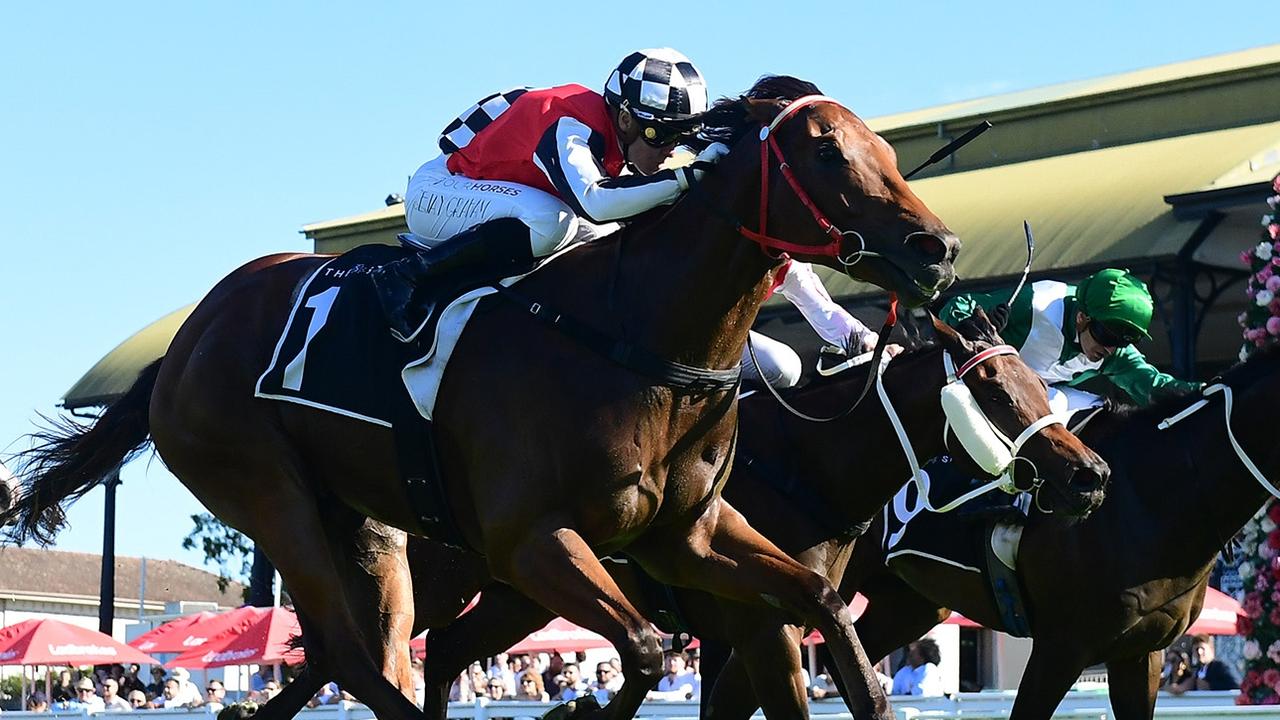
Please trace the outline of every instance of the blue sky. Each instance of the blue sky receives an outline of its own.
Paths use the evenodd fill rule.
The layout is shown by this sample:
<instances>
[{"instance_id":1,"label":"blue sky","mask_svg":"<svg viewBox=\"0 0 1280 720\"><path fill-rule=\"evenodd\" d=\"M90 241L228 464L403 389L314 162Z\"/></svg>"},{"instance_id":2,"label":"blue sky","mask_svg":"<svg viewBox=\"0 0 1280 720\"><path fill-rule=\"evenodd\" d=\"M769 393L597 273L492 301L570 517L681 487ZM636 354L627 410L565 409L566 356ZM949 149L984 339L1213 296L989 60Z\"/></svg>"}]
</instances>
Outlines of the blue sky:
<instances>
[{"instance_id":1,"label":"blue sky","mask_svg":"<svg viewBox=\"0 0 1280 720\"><path fill-rule=\"evenodd\" d=\"M432 151L438 129L484 94L516 85L601 84L612 64L634 48L670 44L698 63L716 94L738 92L763 73L788 73L810 79L866 117L1255 47L1274 41L1274 15L1263 2L953 2L516 3L493 0L479 3L161 2L4 3L0 11L0 399L0 447L19 448L37 413L53 413L62 394L102 355L147 323L200 297L218 278L248 259L276 251L310 249L298 230L307 223L376 209ZM143 459L126 468L120 499L118 553L199 562L179 545L200 505L158 462ZM96 491L76 504L57 548L99 552L103 493Z\"/></svg>"}]
</instances>

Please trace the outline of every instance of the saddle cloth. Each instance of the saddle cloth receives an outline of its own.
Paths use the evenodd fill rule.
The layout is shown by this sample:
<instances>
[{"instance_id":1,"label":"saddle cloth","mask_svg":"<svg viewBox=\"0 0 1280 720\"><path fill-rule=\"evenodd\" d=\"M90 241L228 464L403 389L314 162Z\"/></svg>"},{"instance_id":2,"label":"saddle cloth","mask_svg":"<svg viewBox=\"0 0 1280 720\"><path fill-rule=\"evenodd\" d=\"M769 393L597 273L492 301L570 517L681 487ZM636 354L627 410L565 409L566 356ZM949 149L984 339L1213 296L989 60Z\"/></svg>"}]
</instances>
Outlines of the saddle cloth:
<instances>
[{"instance_id":1,"label":"saddle cloth","mask_svg":"<svg viewBox=\"0 0 1280 720\"><path fill-rule=\"evenodd\" d=\"M440 541L461 544L461 537L449 514L443 483L437 470L431 422L411 396L400 376L402 368L424 355L423 344L437 344L438 318L430 317L413 344L394 340L382 319L381 310L368 273L373 267L403 257L407 250L383 245L365 245L327 261L301 284L271 360L256 384L255 397L294 403L386 427L393 431L398 465L419 522L419 532ZM436 307L442 306L459 288L437 288Z\"/></svg>"},{"instance_id":2,"label":"saddle cloth","mask_svg":"<svg viewBox=\"0 0 1280 720\"><path fill-rule=\"evenodd\" d=\"M1020 582L1017 577L1017 554L1024 527L1018 520L1001 519L1001 514L984 517L981 511L1013 508L1025 515L1029 504L1027 495L1010 496L999 491L975 497L948 514L926 511L918 499L916 482L908 482L885 508L883 542L885 563L892 567L894 559L906 556L919 557L982 576L1000 615L1004 631L1015 636L1030 636L1030 627ZM947 458L941 458L922 469L930 474L930 491L935 505L969 491L975 481Z\"/></svg>"}]
</instances>

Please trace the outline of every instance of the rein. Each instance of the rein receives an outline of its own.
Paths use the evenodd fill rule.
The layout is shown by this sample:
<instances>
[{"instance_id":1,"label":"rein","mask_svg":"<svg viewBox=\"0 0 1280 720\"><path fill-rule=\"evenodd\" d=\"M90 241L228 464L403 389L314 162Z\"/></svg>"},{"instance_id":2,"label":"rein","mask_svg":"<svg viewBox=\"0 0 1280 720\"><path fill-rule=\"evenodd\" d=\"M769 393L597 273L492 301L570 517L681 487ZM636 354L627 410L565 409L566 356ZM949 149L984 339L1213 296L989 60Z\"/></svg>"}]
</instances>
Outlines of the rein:
<instances>
[{"instance_id":1,"label":"rein","mask_svg":"<svg viewBox=\"0 0 1280 720\"><path fill-rule=\"evenodd\" d=\"M761 375L762 384L777 403L791 414L808 422L825 423L841 419L851 414L868 394L877 373L869 372L862 389L852 404L842 412L828 417L817 417L806 414L788 403L774 387ZM896 325L898 300L895 293L890 293L890 309L879 334L879 339L870 359L871 367L883 367L883 361L888 359L883 354L888 344L890 331ZM748 334L747 346L751 359L758 371L761 367Z\"/></svg>"},{"instance_id":2,"label":"rein","mask_svg":"<svg viewBox=\"0 0 1280 720\"><path fill-rule=\"evenodd\" d=\"M882 362L876 371L876 389L886 413L894 429L911 471L911 479L916 482L918 494L924 508L931 512L940 513L948 512L974 498L996 489L1001 489L1007 492L1016 491L1011 474L1017 460L1022 446L1032 437L1047 426L1063 423L1058 417L1052 414L1040 418L1023 429L1016 439L1010 440L1002 433L979 411L981 416L999 440L1006 444L1013 459L996 479L964 494L939 508L933 506L929 498L929 482L927 474L922 472L918 458L902 423L884 387L882 377L887 364ZM964 375L985 360L1001 355L1018 355L1017 349L1009 345L997 345L978 353L957 368L948 352L943 351L943 361L947 376L944 389L957 383L963 383ZM1042 483L1038 478L1031 490L1037 490Z\"/></svg>"},{"instance_id":3,"label":"rein","mask_svg":"<svg viewBox=\"0 0 1280 720\"><path fill-rule=\"evenodd\" d=\"M662 358L625 340L608 335L545 304L534 301L498 282L491 286L499 296L528 312L532 317L616 364L657 381L664 386L701 393L707 393L731 390L739 385L741 378L740 363L729 369L719 370L692 366Z\"/></svg>"},{"instance_id":4,"label":"rein","mask_svg":"<svg viewBox=\"0 0 1280 720\"><path fill-rule=\"evenodd\" d=\"M1261 486L1273 497L1280 499L1280 488L1266 478L1242 447L1234 435L1231 425L1231 417L1233 398L1232 387L1222 383L1215 383L1202 388L1202 398L1178 413L1161 421L1156 427L1160 430L1165 430L1208 405L1210 395L1221 393L1224 399L1224 422L1227 435L1231 445L1239 460Z\"/></svg>"}]
</instances>

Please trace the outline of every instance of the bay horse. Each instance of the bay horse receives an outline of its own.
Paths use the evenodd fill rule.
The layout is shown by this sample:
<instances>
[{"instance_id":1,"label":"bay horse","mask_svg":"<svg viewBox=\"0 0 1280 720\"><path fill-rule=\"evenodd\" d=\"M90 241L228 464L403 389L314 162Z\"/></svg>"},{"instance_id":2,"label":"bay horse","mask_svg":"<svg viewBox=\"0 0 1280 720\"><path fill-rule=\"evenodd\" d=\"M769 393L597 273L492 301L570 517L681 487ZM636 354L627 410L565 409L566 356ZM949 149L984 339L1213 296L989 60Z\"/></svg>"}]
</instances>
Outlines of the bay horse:
<instances>
[{"instance_id":1,"label":"bay horse","mask_svg":"<svg viewBox=\"0 0 1280 720\"><path fill-rule=\"evenodd\" d=\"M1111 705L1120 720L1150 719L1153 715L1164 650L1185 632L1202 608L1207 580L1219 552L1277 489L1271 484L1280 470L1280 447L1275 442L1272 415L1280 394L1280 353L1274 348L1256 354L1215 381L1231 389L1231 413L1224 423L1224 392L1207 395L1207 405L1163 431L1157 424L1200 400L1199 394L1146 407L1101 411L1079 434L1107 460L1113 472L1105 503L1086 519L1075 523L1033 512L1022 538L1016 561L1034 644L1011 714L1015 720L1049 717L1085 667L1106 662ZM1004 628L986 577L909 555L896 556L885 569L879 544L868 542L857 547L846 579L869 599L868 609L855 625L870 657L877 657L919 636L953 608L993 631ZM959 514L929 518L931 530L960 538L970 520ZM1242 458L1255 462L1261 476L1253 476ZM1234 451L1228 426L1242 452Z\"/></svg>"},{"instance_id":2,"label":"bay horse","mask_svg":"<svg viewBox=\"0 0 1280 720\"><path fill-rule=\"evenodd\" d=\"M661 638L605 572L596 555L624 550L662 581L748 602L776 604L821 631L833 647L859 716L888 719L892 713L854 634L851 615L831 584L762 538L718 495L733 453L737 423L737 391L676 389L586 348L502 298L486 298L460 339L440 388L433 420L448 503L466 544L484 556L488 573L556 613L605 636L619 651L625 673L636 680L601 715L630 718L661 671ZM82 495L150 438L169 469L220 519L254 539L282 574L302 619L309 671L260 711L267 718L285 717L330 675L385 719L421 717L411 702L407 643L387 644L408 631L414 619L404 535L421 527L396 468L392 434L383 427L306 407L254 398L254 382L268 364L300 283L329 258L287 253L254 260L219 282L188 318L165 353L98 420L28 454L22 497L0 519L18 518L14 537L48 540L64 521L64 502ZM608 237L572 250L518 284L521 293L669 361L724 372L737 367L752 323L788 254L832 267L896 293L910 306L926 303L952 282L959 241L910 189L897 169L893 149L850 111L795 78L765 77L741 98L720 101L704 118L710 133L732 148L695 194Z\"/></svg>"},{"instance_id":3,"label":"bay horse","mask_svg":"<svg viewBox=\"0 0 1280 720\"><path fill-rule=\"evenodd\" d=\"M759 531L799 562L838 584L858 534L911 473L881 404L871 399L834 423L812 424L786 411L767 395L757 393L741 401L739 453L722 495ZM807 716L807 690L801 682L799 649L803 628L784 612L711 596L705 592L674 589L672 598L687 627L703 643L704 718L747 718L761 705L769 718ZM483 585L483 573L466 569L465 558L422 540L413 540L410 549L411 570L424 587L450 590L420 595L415 632L434 627L428 635L425 672L428 716L444 720L449 684L473 659L499 653L547 622L553 614L504 584L484 586L478 605L454 621L463 604ZM935 343L893 358L881 380L919 457L928 458L944 452L941 390L949 380L942 357L945 350L959 366L1003 343L981 311L956 331L934 319ZM1049 413L1044 384L1013 352L981 358L963 378L986 415L1009 438ZM1047 472L1043 504L1066 512L1086 513L1101 503L1106 466L1059 424L1044 429L1023 455ZM790 395L790 400L817 413L832 414L849 406L863 388L869 365L814 382ZM648 618L661 617L645 579L632 563L605 563L612 577ZM717 678L712 655L725 643L734 649L725 674Z\"/></svg>"}]
</instances>

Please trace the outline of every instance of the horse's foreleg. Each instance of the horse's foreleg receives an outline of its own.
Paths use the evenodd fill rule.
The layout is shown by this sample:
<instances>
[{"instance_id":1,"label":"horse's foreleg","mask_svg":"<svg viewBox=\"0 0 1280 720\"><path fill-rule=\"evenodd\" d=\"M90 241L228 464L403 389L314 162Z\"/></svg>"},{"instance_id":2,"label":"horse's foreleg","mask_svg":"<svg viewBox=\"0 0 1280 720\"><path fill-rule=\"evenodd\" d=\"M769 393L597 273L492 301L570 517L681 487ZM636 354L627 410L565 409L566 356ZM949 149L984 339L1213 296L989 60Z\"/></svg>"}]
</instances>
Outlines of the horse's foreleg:
<instances>
[{"instance_id":1,"label":"horse's foreleg","mask_svg":"<svg viewBox=\"0 0 1280 720\"><path fill-rule=\"evenodd\" d=\"M719 720L747 720L759 706L770 720L808 717L807 689L800 671L800 629L787 624L773 612L743 607L725 608L730 619L725 622L732 634L734 651L717 681L710 705L703 714L704 718ZM745 675L750 683L745 685L734 681Z\"/></svg>"},{"instance_id":2,"label":"horse's foreleg","mask_svg":"<svg viewBox=\"0 0 1280 720\"><path fill-rule=\"evenodd\" d=\"M603 636L618 650L626 680L622 688L603 710L603 715L612 718L633 718L648 692L660 679L662 668L661 640L648 620L642 616L624 595L580 535L567 527L554 525L548 529L531 531L512 538L500 548L489 547L490 567L494 577L505 582L547 609Z\"/></svg>"},{"instance_id":3,"label":"horse's foreleg","mask_svg":"<svg viewBox=\"0 0 1280 720\"><path fill-rule=\"evenodd\" d=\"M1141 656L1119 660L1111 660L1107 661L1109 693L1111 705L1117 720L1149 720L1153 717L1164 651L1156 650Z\"/></svg>"},{"instance_id":4,"label":"horse's foreleg","mask_svg":"<svg viewBox=\"0 0 1280 720\"><path fill-rule=\"evenodd\" d=\"M820 629L832 649L838 669L853 691L848 702L856 717L892 718L892 711L856 636L850 611L830 583L783 552L748 525L743 517L722 499L711 502L687 533L669 532L647 536L629 548L647 571L668 584L698 589L742 602L783 608L802 624Z\"/></svg>"},{"instance_id":5,"label":"horse's foreleg","mask_svg":"<svg viewBox=\"0 0 1280 720\"><path fill-rule=\"evenodd\" d=\"M744 664L734 651L730 651L721 658L715 674L711 676L705 671L708 666L708 651L712 644L705 641L701 645L702 663L702 691L700 709L700 717L704 720L715 718L719 720L750 717L759 706Z\"/></svg>"},{"instance_id":6,"label":"horse's foreleg","mask_svg":"<svg viewBox=\"0 0 1280 720\"><path fill-rule=\"evenodd\" d=\"M473 660L503 652L551 620L554 615L509 586L499 583L492 583L484 588L476 606L445 627L433 629L428 635L424 677L427 689L425 712L428 718L442 720L446 717L448 692L453 681Z\"/></svg>"},{"instance_id":7,"label":"horse's foreleg","mask_svg":"<svg viewBox=\"0 0 1280 720\"><path fill-rule=\"evenodd\" d=\"M1084 663L1063 653L1064 648L1069 647L1068 643L1043 642L1037 639L1024 671L1010 716L1010 720L1049 720L1083 668Z\"/></svg>"}]
</instances>

